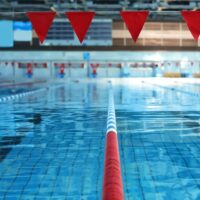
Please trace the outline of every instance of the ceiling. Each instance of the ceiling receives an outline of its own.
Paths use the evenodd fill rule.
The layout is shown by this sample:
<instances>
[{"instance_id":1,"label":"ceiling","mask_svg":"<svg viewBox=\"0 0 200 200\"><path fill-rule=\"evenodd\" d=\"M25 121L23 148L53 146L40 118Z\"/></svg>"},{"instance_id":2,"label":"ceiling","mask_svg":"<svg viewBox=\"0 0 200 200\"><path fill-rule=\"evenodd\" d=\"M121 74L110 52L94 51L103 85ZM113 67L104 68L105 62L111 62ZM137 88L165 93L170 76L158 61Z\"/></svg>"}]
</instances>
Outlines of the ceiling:
<instances>
[{"instance_id":1,"label":"ceiling","mask_svg":"<svg viewBox=\"0 0 200 200\"><path fill-rule=\"evenodd\" d=\"M92 10L96 12L96 17L105 18L120 19L119 11L124 10L150 10L149 20L154 21L181 21L182 19L180 15L179 11L184 10L198 10L198 7L200 7L200 0L31 0L33 1L27 0L0 0L0 19L4 19L8 18L15 19L26 19L25 12L30 11L47 11L52 10L58 12L58 17L64 17L64 12L71 10Z\"/></svg>"}]
</instances>

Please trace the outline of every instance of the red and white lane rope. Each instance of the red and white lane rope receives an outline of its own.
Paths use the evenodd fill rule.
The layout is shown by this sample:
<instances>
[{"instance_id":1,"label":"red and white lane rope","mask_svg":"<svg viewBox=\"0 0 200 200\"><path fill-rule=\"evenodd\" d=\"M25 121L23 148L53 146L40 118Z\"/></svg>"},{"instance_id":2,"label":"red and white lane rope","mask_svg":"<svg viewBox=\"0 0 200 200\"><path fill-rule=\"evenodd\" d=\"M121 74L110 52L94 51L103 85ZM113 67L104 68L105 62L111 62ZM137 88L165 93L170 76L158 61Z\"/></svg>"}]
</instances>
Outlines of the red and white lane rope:
<instances>
[{"instance_id":1,"label":"red and white lane rope","mask_svg":"<svg viewBox=\"0 0 200 200\"><path fill-rule=\"evenodd\" d=\"M114 100L112 85L109 90L109 104L108 108L107 125L106 142L105 157L104 174L103 183L103 187L102 200L124 200L123 186L121 173L120 158L119 153L118 142L116 124L116 123Z\"/></svg>"}]
</instances>

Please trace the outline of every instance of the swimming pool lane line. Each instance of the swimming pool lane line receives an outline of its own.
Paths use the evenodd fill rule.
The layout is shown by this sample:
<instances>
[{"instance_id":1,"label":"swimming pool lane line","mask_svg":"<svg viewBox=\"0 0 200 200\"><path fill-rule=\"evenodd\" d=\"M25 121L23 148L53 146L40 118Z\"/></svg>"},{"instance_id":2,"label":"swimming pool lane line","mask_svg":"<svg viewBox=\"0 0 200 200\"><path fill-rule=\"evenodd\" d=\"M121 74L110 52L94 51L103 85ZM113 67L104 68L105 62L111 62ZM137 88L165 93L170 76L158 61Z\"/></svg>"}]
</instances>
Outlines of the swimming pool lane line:
<instances>
[{"instance_id":1,"label":"swimming pool lane line","mask_svg":"<svg viewBox=\"0 0 200 200\"><path fill-rule=\"evenodd\" d=\"M108 108L107 123L106 140L104 168L103 187L102 196L102 200L124 200L123 184L122 182L121 169L119 151L117 134L116 121L115 111L114 100L112 85L110 85L109 92L109 103Z\"/></svg>"},{"instance_id":2,"label":"swimming pool lane line","mask_svg":"<svg viewBox=\"0 0 200 200\"><path fill-rule=\"evenodd\" d=\"M0 84L0 88L10 87L19 86L25 86L37 84L45 83L48 81L39 81L29 82L13 83L11 80L10 84L4 85L1 83Z\"/></svg>"},{"instance_id":3,"label":"swimming pool lane line","mask_svg":"<svg viewBox=\"0 0 200 200\"><path fill-rule=\"evenodd\" d=\"M61 87L64 85L61 85L57 86L51 86L43 88L30 91L17 94L13 95L11 95L3 97L0 98L0 103L1 103L13 100L17 100L17 99L31 95L33 95L39 92L47 91L51 88L56 88Z\"/></svg>"},{"instance_id":4,"label":"swimming pool lane line","mask_svg":"<svg viewBox=\"0 0 200 200\"><path fill-rule=\"evenodd\" d=\"M2 102L6 102L12 100L16 100L23 97L30 95L35 93L37 91L28 91L30 92L25 92L13 95L2 97L0 99L0 104Z\"/></svg>"},{"instance_id":5,"label":"swimming pool lane line","mask_svg":"<svg viewBox=\"0 0 200 200\"><path fill-rule=\"evenodd\" d=\"M200 94L198 94L190 92L184 91L185 90L176 89L173 87L168 87L160 85L154 83L150 83L145 81L142 81L142 83L151 85L162 88L168 90L178 92L185 94L192 95L190 96L198 97L199 99L200 95Z\"/></svg>"}]
</instances>

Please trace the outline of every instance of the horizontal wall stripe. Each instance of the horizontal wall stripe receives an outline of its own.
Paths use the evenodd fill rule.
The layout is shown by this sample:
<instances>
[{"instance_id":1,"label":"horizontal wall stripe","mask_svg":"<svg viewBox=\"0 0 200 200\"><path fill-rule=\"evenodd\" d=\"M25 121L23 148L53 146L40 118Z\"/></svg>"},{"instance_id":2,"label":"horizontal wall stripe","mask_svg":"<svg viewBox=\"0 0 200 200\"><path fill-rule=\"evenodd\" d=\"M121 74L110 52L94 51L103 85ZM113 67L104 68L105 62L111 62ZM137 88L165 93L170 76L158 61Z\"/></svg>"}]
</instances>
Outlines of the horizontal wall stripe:
<instances>
[{"instance_id":1,"label":"horizontal wall stripe","mask_svg":"<svg viewBox=\"0 0 200 200\"><path fill-rule=\"evenodd\" d=\"M157 31L153 30L142 30L139 37L141 39L193 39L193 38L189 30L182 31L178 30L161 30ZM113 40L114 39L127 38L131 38L131 36L128 30L114 30L112 33Z\"/></svg>"}]
</instances>

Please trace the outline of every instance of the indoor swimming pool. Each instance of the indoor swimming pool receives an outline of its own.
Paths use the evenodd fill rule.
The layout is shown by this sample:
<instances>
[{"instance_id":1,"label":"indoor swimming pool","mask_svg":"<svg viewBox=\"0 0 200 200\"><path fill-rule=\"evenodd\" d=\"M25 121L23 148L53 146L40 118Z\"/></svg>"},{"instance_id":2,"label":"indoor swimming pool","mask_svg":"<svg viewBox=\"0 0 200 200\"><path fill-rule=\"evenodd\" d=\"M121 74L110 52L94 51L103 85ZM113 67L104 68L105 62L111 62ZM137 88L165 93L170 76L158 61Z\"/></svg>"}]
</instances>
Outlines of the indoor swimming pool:
<instances>
[{"instance_id":1,"label":"indoor swimming pool","mask_svg":"<svg viewBox=\"0 0 200 200\"><path fill-rule=\"evenodd\" d=\"M108 79L98 80L77 80L57 85L50 85L43 90L16 99L0 102L0 199L11 200L21 199L28 200L63 200L100 200L102 193L102 185L104 169L104 158L109 89L108 91ZM200 200L200 195L200 82L190 79L183 81L176 79L166 79L158 78L153 80L149 78L143 79L126 78L112 80L116 113L116 118L122 173L125 200ZM4 88L4 96L11 94ZM33 89L37 91L38 87Z\"/></svg>"}]
</instances>

